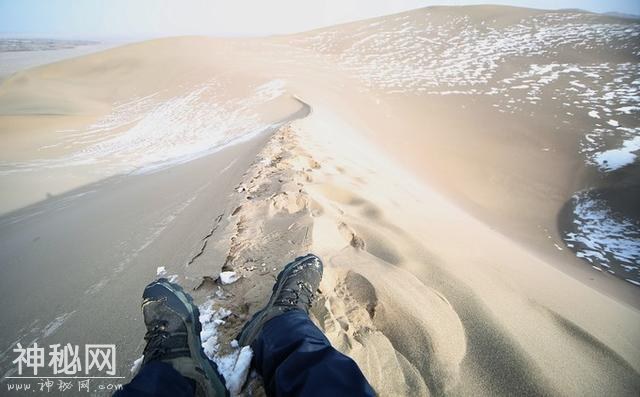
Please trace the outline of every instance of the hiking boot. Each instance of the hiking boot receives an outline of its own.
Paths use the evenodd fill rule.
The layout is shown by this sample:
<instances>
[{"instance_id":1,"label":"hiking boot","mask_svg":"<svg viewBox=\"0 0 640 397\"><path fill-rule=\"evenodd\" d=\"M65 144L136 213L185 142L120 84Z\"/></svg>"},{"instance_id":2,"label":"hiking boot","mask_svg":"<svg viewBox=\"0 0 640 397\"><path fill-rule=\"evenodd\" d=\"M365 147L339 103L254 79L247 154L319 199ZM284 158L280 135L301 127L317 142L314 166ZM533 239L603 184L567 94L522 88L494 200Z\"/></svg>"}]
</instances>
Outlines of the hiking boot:
<instances>
[{"instance_id":1,"label":"hiking boot","mask_svg":"<svg viewBox=\"0 0 640 397\"><path fill-rule=\"evenodd\" d=\"M278 276L269 301L265 307L259 311L246 323L236 339L241 346L251 345L267 321L279 315L292 310L302 310L307 314L315 298L315 292L318 288L322 278L323 266L319 257L309 254L298 258L285 266Z\"/></svg>"},{"instance_id":2,"label":"hiking boot","mask_svg":"<svg viewBox=\"0 0 640 397\"><path fill-rule=\"evenodd\" d=\"M200 340L201 325L199 319L199 310L193 303L192 298L179 286L163 278L149 284L145 289L143 295L142 309L147 332L144 338L147 343L144 349L143 365L153 360L168 363L183 376L192 380L195 385L196 396L228 396L224 380L217 370L217 366L205 356Z\"/></svg>"}]
</instances>

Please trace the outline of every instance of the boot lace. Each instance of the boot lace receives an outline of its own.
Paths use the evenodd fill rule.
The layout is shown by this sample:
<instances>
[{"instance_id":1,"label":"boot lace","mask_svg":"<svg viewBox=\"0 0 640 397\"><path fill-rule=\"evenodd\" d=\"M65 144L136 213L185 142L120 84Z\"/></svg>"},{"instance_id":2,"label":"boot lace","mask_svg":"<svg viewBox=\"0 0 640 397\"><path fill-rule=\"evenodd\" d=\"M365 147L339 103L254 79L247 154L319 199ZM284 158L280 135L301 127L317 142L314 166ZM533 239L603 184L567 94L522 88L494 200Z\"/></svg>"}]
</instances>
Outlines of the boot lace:
<instances>
[{"instance_id":1,"label":"boot lace","mask_svg":"<svg viewBox=\"0 0 640 397\"><path fill-rule=\"evenodd\" d=\"M309 284L302 281L298 281L295 288L284 288L282 289L278 299L275 301L275 305L282 306L297 306L301 300L308 307L310 307L315 299L315 295L312 289Z\"/></svg>"},{"instance_id":2,"label":"boot lace","mask_svg":"<svg viewBox=\"0 0 640 397\"><path fill-rule=\"evenodd\" d=\"M156 321L150 330L149 329L143 338L148 342L144 350L144 355L147 361L161 357L167 353L168 349L165 344L170 335L166 330L167 321Z\"/></svg>"}]
</instances>

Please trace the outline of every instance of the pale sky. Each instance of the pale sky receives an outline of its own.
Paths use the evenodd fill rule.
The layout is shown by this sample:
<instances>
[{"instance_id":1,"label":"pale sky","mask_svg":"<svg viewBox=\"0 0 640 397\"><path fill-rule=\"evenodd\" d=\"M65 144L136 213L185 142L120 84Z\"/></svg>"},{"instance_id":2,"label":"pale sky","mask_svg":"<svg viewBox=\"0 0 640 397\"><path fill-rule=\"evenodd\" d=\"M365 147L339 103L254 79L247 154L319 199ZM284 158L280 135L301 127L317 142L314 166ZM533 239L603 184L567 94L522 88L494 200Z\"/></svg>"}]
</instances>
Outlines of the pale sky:
<instances>
[{"instance_id":1,"label":"pale sky","mask_svg":"<svg viewBox=\"0 0 640 397\"><path fill-rule=\"evenodd\" d=\"M0 36L72 37L77 38L135 38L198 34L222 36L237 36L262 35L298 32L339 23L399 12L431 5L458 5L492 3L547 9L568 8L579 8L596 12L616 12L640 15L640 0L558 0L518 1L500 0L478 1L378 0L146 0L0 0Z\"/></svg>"}]
</instances>

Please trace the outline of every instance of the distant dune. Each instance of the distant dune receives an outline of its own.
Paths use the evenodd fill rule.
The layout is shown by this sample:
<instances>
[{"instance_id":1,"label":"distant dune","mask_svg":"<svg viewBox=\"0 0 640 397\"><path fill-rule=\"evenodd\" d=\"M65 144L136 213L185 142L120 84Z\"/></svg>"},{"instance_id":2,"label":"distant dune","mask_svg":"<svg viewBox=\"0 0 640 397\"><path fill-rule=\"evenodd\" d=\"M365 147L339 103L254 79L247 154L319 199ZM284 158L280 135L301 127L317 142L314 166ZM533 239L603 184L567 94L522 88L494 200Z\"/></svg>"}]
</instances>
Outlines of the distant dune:
<instances>
[{"instance_id":1,"label":"distant dune","mask_svg":"<svg viewBox=\"0 0 640 397\"><path fill-rule=\"evenodd\" d=\"M640 15L630 14L615 12L606 12L608 13L604 13L604 15L621 18L633 19L638 20L636 19L640 19Z\"/></svg>"},{"instance_id":2,"label":"distant dune","mask_svg":"<svg viewBox=\"0 0 640 397\"><path fill-rule=\"evenodd\" d=\"M492 219L492 224L522 242L554 256L565 244L600 270L609 272L632 282L639 282L640 242L640 207L634 204L639 202L640 163L634 153L640 150L639 87L640 30L637 22L571 10L553 12L505 7L434 7L389 17L326 29L284 40L323 55L364 84L369 95L389 95L395 117L376 119L375 130L388 149L407 165L443 189L480 219ZM605 192L615 190L616 201ZM594 213L606 213L606 222ZM582 219L580 224L573 223L574 216Z\"/></svg>"},{"instance_id":3,"label":"distant dune","mask_svg":"<svg viewBox=\"0 0 640 397\"><path fill-rule=\"evenodd\" d=\"M122 44L110 43L102 43L93 41L75 40L37 39L13 38L0 38L0 82L12 74L18 71L66 59L80 56L114 47Z\"/></svg>"},{"instance_id":4,"label":"distant dune","mask_svg":"<svg viewBox=\"0 0 640 397\"><path fill-rule=\"evenodd\" d=\"M336 346L356 359L381 395L639 395L640 386L640 160L640 21L573 10L549 11L497 6L427 8L298 34L256 39L172 38L146 41L15 73L0 85L0 175L2 219L13 230L45 204L116 175L149 175L181 165L254 139L270 128L277 130L257 152L246 150L238 162L249 165L242 173L224 174L237 160L220 169L210 169L213 183L236 188L215 193L225 201L216 221L165 214L158 203L135 203L150 213L166 216L127 266L145 261L145 250L176 222L209 229L198 254L175 264L175 273L213 313L222 307L234 313L221 327L213 357L229 353L228 343L269 293L274 274L287 259L309 250L321 254L327 265L320 305L313 310L315 319ZM221 270L237 272L241 281L218 288L213 281ZM123 355L131 364L138 354L131 345ZM158 193L164 197L176 193L170 183ZM166 238L163 247L185 242ZM250 382L249 389L258 393L260 382Z\"/></svg>"}]
</instances>

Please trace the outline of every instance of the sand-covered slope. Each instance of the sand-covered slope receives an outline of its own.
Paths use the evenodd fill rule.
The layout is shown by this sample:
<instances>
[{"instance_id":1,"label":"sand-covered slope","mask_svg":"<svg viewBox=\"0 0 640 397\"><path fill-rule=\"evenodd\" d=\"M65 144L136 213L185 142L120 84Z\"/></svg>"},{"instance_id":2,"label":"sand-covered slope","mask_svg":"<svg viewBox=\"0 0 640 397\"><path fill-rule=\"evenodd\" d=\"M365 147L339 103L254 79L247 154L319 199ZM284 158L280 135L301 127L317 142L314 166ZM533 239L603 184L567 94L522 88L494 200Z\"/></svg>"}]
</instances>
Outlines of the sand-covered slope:
<instances>
[{"instance_id":1,"label":"sand-covered slope","mask_svg":"<svg viewBox=\"0 0 640 397\"><path fill-rule=\"evenodd\" d=\"M206 347L214 357L234 350L229 344L244 321L266 301L275 275L286 262L309 250L320 254L326 264L321 303L313 309L314 318L337 347L355 358L380 395L637 395L640 391L639 257L638 174L640 23L575 11L550 12L506 7L435 7L290 36L236 40L184 37L143 42L18 73L0 85L0 132L5 138L0 157L1 210L9 211L96 180L123 173L142 175L207 155L273 126L278 129L255 159L242 158L241 164L252 163L232 190L219 191L221 213L214 220L200 219L197 227L209 231L191 244L198 247L187 261L167 265L178 281L191 289L213 322L224 319ZM234 271L241 279L227 286L215 281L221 271ZM162 228L155 237L167 246L186 242L165 236ZM127 262L132 268L141 261L148 243ZM213 182L230 166L238 174L233 160L223 170L211 170ZM130 364L140 353L129 348L123 355ZM3 217L20 226L22 211ZM261 385L254 379L247 388L257 392Z\"/></svg>"},{"instance_id":2,"label":"sand-covered slope","mask_svg":"<svg viewBox=\"0 0 640 397\"><path fill-rule=\"evenodd\" d=\"M0 132L7 143L1 148L0 179L7 188L0 204L0 211L6 212L85 184L114 175L142 170L188 160L236 140L250 137L300 108L299 103L284 94L284 82L254 69L247 71L233 54L232 42L203 38L178 38L134 44L17 73L0 86Z\"/></svg>"},{"instance_id":3,"label":"sand-covered slope","mask_svg":"<svg viewBox=\"0 0 640 397\"><path fill-rule=\"evenodd\" d=\"M326 270L321 289L321 302L312 312L335 346L355 358L379 393L388 395L632 395L638 391L638 329L640 318L637 311L586 287L451 204L439 194L423 186L352 130L352 125L333 110L318 105L310 116L275 134L237 188L229 227L211 241L227 255L218 271L235 271L241 280L222 288L206 282L199 287L215 297L210 303L219 310L230 310L235 315L219 328L221 352L250 315L261 307L269 294L273 277L284 264L282 257L291 258L310 250L324 257ZM204 261L216 261L211 255Z\"/></svg>"},{"instance_id":4,"label":"sand-covered slope","mask_svg":"<svg viewBox=\"0 0 640 397\"><path fill-rule=\"evenodd\" d=\"M434 7L314 32L285 40L319 54L364 84L363 90L376 104L366 103L378 117L371 128L397 158L438 186L475 215L486 220L523 243L557 257L557 251L564 249L563 238L571 248L601 271L607 271L631 282L639 282L640 241L638 203L639 164L634 153L640 148L640 84L640 25L635 21L573 11L547 12L517 8L483 7Z\"/></svg>"}]
</instances>

